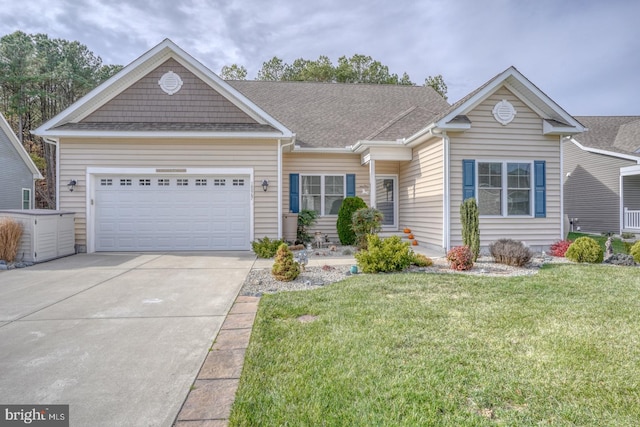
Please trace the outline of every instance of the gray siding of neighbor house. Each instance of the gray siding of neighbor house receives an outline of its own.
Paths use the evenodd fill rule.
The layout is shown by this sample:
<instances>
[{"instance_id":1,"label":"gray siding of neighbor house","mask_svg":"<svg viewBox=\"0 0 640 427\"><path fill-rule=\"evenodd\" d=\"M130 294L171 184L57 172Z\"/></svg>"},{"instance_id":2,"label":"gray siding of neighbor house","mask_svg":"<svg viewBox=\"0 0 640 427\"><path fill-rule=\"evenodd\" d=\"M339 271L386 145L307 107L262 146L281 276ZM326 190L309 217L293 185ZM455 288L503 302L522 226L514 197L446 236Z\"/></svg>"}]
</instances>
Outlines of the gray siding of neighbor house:
<instances>
[{"instance_id":1,"label":"gray siding of neighbor house","mask_svg":"<svg viewBox=\"0 0 640 427\"><path fill-rule=\"evenodd\" d=\"M624 177L624 186L623 190L624 192L623 196L624 206L630 210L640 210L640 175L635 175L633 176L628 176Z\"/></svg>"},{"instance_id":2,"label":"gray siding of neighbor house","mask_svg":"<svg viewBox=\"0 0 640 427\"><path fill-rule=\"evenodd\" d=\"M619 168L636 164L634 161L622 159L602 154L593 153L582 150L571 142L564 142L564 212L570 218L579 218L575 226L579 226L581 231L597 233L608 232L618 232L620 228L620 193Z\"/></svg>"},{"instance_id":3,"label":"gray siding of neighbor house","mask_svg":"<svg viewBox=\"0 0 640 427\"><path fill-rule=\"evenodd\" d=\"M31 190L31 196L33 201L34 184L33 175L5 133L0 130L0 209L22 209L22 189L27 188Z\"/></svg>"}]
</instances>

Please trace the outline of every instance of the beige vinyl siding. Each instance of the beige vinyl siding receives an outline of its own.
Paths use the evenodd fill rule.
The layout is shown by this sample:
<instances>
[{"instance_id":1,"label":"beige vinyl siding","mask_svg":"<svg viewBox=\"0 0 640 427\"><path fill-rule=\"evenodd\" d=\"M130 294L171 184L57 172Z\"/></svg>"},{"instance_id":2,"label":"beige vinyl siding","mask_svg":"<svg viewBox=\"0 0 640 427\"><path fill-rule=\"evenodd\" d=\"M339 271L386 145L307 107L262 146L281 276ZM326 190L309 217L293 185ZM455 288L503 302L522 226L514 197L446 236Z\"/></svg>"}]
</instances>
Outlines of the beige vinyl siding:
<instances>
[{"instance_id":1,"label":"beige vinyl siding","mask_svg":"<svg viewBox=\"0 0 640 427\"><path fill-rule=\"evenodd\" d=\"M620 228L620 173L619 168L636 164L636 162L605 155L588 152L581 149L572 142L568 141L564 143L564 187L565 213L570 218L578 218L579 220L574 226L580 226L581 231L599 233L612 231L617 233ZM571 174L567 178L566 174Z\"/></svg>"},{"instance_id":2,"label":"beige vinyl siding","mask_svg":"<svg viewBox=\"0 0 640 427\"><path fill-rule=\"evenodd\" d=\"M381 161L379 160L375 162L375 167L376 175L398 175L400 170L399 166L399 162L395 161Z\"/></svg>"},{"instance_id":3,"label":"beige vinyl siding","mask_svg":"<svg viewBox=\"0 0 640 427\"><path fill-rule=\"evenodd\" d=\"M86 246L86 167L130 168L253 168L255 192L254 209L254 237L265 236L277 236L277 141L231 140L227 141L209 140L129 140L103 139L90 141L79 139L63 139L60 144L60 206L62 210L76 212L76 243ZM65 185L72 179L76 179L78 183L74 192L69 192ZM261 181L268 178L270 184L267 193L262 190Z\"/></svg>"},{"instance_id":4,"label":"beige vinyl siding","mask_svg":"<svg viewBox=\"0 0 640 427\"><path fill-rule=\"evenodd\" d=\"M283 155L283 212L289 212L289 174L294 173L305 175L337 175L356 174L356 195L362 198L369 205L370 201L368 195L361 194L360 185L369 184L369 170L368 166L362 166L360 162L360 155L356 154L332 154L298 153L289 153ZM310 231L313 232L319 231L324 234L328 234L331 241L338 241L336 226L337 215L331 215L329 216L320 216L316 224Z\"/></svg>"},{"instance_id":5,"label":"beige vinyl siding","mask_svg":"<svg viewBox=\"0 0 640 427\"><path fill-rule=\"evenodd\" d=\"M173 59L169 59L84 119L81 122L100 122L127 123L136 122L225 123L257 123L253 119L208 85ZM158 82L163 75L171 70L183 80L182 88L176 93L169 95L160 88Z\"/></svg>"},{"instance_id":6,"label":"beige vinyl siding","mask_svg":"<svg viewBox=\"0 0 640 427\"><path fill-rule=\"evenodd\" d=\"M399 229L409 227L420 244L441 248L443 236L443 146L442 140L438 139L423 144L413 149L413 159L409 162L402 163L400 168L399 191Z\"/></svg>"},{"instance_id":7,"label":"beige vinyl siding","mask_svg":"<svg viewBox=\"0 0 640 427\"><path fill-rule=\"evenodd\" d=\"M452 247L461 244L461 228L459 216L459 208L462 201L462 167L463 159L469 159L487 161L529 161L542 160L546 161L546 218L508 216L504 217L480 217L481 246L485 248L494 241L501 238L509 238L524 241L534 249L540 250L561 238L561 213L560 188L561 182L560 147L559 136L542 136L542 119L508 89L502 87L467 114L472 123L471 129L463 133L450 133L450 231L450 243ZM494 106L504 98L515 107L517 114L512 122L505 126L496 121L492 113Z\"/></svg>"}]
</instances>

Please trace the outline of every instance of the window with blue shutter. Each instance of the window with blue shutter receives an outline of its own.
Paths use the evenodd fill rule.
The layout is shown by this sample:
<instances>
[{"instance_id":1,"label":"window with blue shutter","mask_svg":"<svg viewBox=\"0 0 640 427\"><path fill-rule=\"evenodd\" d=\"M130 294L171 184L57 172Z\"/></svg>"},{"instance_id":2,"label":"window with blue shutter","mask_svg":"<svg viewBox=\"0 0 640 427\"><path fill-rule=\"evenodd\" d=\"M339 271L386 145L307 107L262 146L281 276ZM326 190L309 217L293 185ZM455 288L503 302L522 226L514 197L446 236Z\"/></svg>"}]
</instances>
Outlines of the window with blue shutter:
<instances>
[{"instance_id":1,"label":"window with blue shutter","mask_svg":"<svg viewBox=\"0 0 640 427\"><path fill-rule=\"evenodd\" d=\"M300 202L299 191L300 186L299 183L299 174L289 174L289 208L292 213L299 213L299 200Z\"/></svg>"},{"instance_id":2,"label":"window with blue shutter","mask_svg":"<svg viewBox=\"0 0 640 427\"><path fill-rule=\"evenodd\" d=\"M475 160L463 160L463 200L475 197Z\"/></svg>"},{"instance_id":3,"label":"window with blue shutter","mask_svg":"<svg viewBox=\"0 0 640 427\"><path fill-rule=\"evenodd\" d=\"M546 161L538 160L534 162L534 180L535 186L534 190L535 194L535 217L540 218L546 217Z\"/></svg>"}]
</instances>

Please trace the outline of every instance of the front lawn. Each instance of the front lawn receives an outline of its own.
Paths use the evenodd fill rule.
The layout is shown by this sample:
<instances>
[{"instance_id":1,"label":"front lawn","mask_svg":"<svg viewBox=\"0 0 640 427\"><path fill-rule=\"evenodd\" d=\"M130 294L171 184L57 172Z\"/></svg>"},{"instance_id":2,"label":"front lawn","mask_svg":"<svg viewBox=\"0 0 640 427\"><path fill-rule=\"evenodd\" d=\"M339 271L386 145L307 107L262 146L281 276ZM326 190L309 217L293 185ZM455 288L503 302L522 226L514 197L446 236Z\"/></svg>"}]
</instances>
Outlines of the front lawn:
<instances>
[{"instance_id":1,"label":"front lawn","mask_svg":"<svg viewBox=\"0 0 640 427\"><path fill-rule=\"evenodd\" d=\"M595 239L604 251L605 249L605 244L608 238L607 236L601 235L596 235L584 233L576 232L568 232L568 240L575 241L577 238L586 236ZM612 238L612 249L614 253L628 253L628 251L625 247L624 244L620 238Z\"/></svg>"},{"instance_id":2,"label":"front lawn","mask_svg":"<svg viewBox=\"0 0 640 427\"><path fill-rule=\"evenodd\" d=\"M606 266L554 265L545 267L535 276L502 278L447 274L360 275L318 290L267 295L262 298L230 420L231 425L267 426L272 425L311 426L433 425L450 426L505 425L597 425L618 426L637 425L640 415L640 275L638 269Z\"/></svg>"}]
</instances>

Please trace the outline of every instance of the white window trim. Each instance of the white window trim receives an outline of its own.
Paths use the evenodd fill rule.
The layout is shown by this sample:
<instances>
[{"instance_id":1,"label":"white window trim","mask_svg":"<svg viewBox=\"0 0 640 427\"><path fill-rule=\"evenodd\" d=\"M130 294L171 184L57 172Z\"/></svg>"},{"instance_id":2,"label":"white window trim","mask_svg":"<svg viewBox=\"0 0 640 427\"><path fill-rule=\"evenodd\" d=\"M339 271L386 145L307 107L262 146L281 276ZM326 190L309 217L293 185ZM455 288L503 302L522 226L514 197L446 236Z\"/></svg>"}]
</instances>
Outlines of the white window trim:
<instances>
[{"instance_id":1,"label":"white window trim","mask_svg":"<svg viewBox=\"0 0 640 427\"><path fill-rule=\"evenodd\" d=\"M320 176L321 178L320 187L321 185L321 205L319 217L337 217L337 214L331 215L329 214L325 215L325 199L326 195L325 190L325 177L329 176L333 177L338 176L343 176L343 201L346 196L346 174L337 174L327 173L325 174L300 174L299 187L299 201L300 211L302 210L303 186L303 177L309 177Z\"/></svg>"},{"instance_id":2,"label":"white window trim","mask_svg":"<svg viewBox=\"0 0 640 427\"><path fill-rule=\"evenodd\" d=\"M22 210L25 210L24 205L24 201L25 201L24 197L24 193L26 190L29 194L28 201L28 208L25 209L29 210L27 209L32 209L32 192L30 188L22 188L21 193L21 206Z\"/></svg>"},{"instance_id":3,"label":"white window trim","mask_svg":"<svg viewBox=\"0 0 640 427\"><path fill-rule=\"evenodd\" d=\"M534 160L497 160L477 159L475 167L475 197L479 204L478 194L479 190L479 163L499 163L502 165L501 174L501 215L484 215L480 214L480 217L485 218L534 218L535 207L534 186L535 179ZM512 163L530 164L530 184L529 189L530 211L529 215L508 215L508 187L507 164Z\"/></svg>"}]
</instances>

